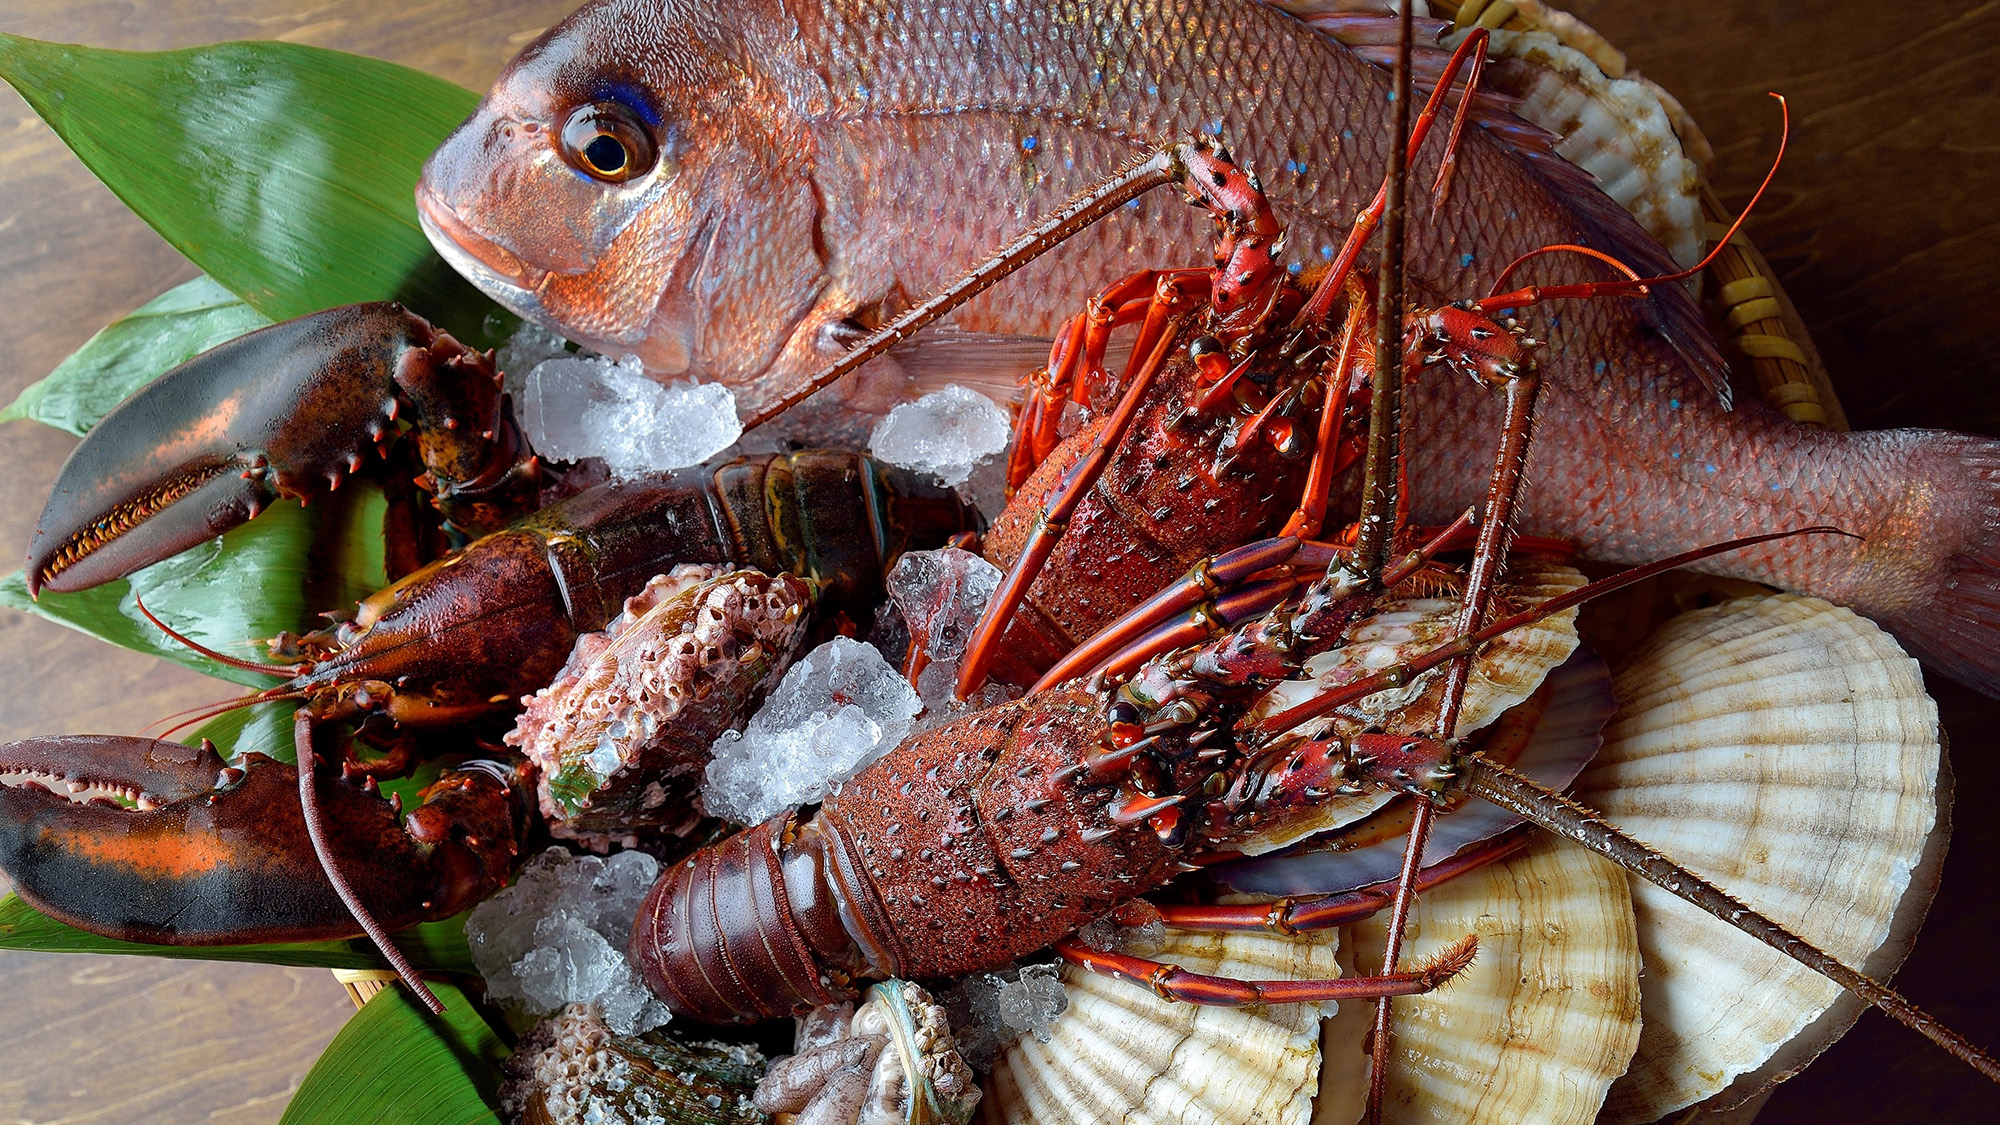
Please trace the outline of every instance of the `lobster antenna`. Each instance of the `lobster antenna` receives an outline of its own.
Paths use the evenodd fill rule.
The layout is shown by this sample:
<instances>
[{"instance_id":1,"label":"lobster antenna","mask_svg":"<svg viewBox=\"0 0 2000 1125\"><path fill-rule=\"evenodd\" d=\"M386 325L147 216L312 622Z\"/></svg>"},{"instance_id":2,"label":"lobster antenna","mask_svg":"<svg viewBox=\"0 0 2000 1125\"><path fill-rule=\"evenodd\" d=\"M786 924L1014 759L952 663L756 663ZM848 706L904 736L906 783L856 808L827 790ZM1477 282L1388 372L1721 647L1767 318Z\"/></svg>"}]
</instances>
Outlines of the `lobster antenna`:
<instances>
[{"instance_id":1,"label":"lobster antenna","mask_svg":"<svg viewBox=\"0 0 2000 1125\"><path fill-rule=\"evenodd\" d=\"M254 662L226 655L202 645L166 625L145 606L141 597L135 593L134 600L141 613L157 628L168 637L191 651L228 666L244 670L290 678L305 670L305 666L278 665Z\"/></svg>"},{"instance_id":2,"label":"lobster antenna","mask_svg":"<svg viewBox=\"0 0 2000 1125\"><path fill-rule=\"evenodd\" d=\"M1466 653L1475 652L1487 642L1503 634L1656 575L1724 553L1802 535L1829 534L1861 539L1859 535L1826 524L1732 539L1694 549L1621 572L1567 592L1453 638L1413 658L1352 681L1256 722L1251 728L1260 742L1377 692L1407 684L1417 676Z\"/></svg>"},{"instance_id":3,"label":"lobster antenna","mask_svg":"<svg viewBox=\"0 0 2000 1125\"><path fill-rule=\"evenodd\" d=\"M159 723L177 719L181 721L161 731L159 737L165 739L195 723L222 715L231 711L263 703L306 698L308 693L303 690L285 690L280 686L211 704L206 704L164 716L154 722Z\"/></svg>"},{"instance_id":4,"label":"lobster antenna","mask_svg":"<svg viewBox=\"0 0 2000 1125\"><path fill-rule=\"evenodd\" d=\"M2000 1063L1892 989L1836 959L1740 901L1717 886L1600 819L1593 811L1507 768L1472 754L1459 759L1465 789L1603 857L1737 928L1831 980L1920 1033L1991 1080L2000 1082Z\"/></svg>"},{"instance_id":5,"label":"lobster antenna","mask_svg":"<svg viewBox=\"0 0 2000 1125\"><path fill-rule=\"evenodd\" d=\"M775 402L744 421L744 430L753 429L790 409L995 284L1050 249L1149 190L1183 177L1186 142L1167 146L1131 164L1075 196L944 289L907 310L859 342L840 359L818 371Z\"/></svg>"},{"instance_id":6,"label":"lobster antenna","mask_svg":"<svg viewBox=\"0 0 2000 1125\"><path fill-rule=\"evenodd\" d=\"M299 798L305 826L316 857L334 890L365 933L389 963L400 979L434 1015L442 1015L445 1009L341 873L327 843L316 794L317 758L313 745L314 721L308 709L300 709L294 719Z\"/></svg>"},{"instance_id":7,"label":"lobster antenna","mask_svg":"<svg viewBox=\"0 0 2000 1125\"><path fill-rule=\"evenodd\" d=\"M1397 56L1391 95L1392 115L1389 158L1385 181L1385 208L1378 280L1375 369L1372 376L1372 401L1355 563L1371 585L1378 584L1390 546L1390 533L1396 521L1395 484L1397 476L1404 304L1405 199L1410 113L1410 62L1413 44L1413 25L1410 5L1401 5Z\"/></svg>"}]
</instances>

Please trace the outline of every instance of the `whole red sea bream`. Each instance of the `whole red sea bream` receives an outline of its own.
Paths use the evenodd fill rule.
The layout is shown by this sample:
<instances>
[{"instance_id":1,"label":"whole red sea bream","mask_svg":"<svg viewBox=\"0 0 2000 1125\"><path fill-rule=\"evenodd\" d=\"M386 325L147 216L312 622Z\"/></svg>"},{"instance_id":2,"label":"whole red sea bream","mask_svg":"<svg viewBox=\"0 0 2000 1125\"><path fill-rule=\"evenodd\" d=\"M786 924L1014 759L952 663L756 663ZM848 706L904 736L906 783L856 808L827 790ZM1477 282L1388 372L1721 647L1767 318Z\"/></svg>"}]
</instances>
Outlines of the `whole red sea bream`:
<instances>
[{"instance_id":1,"label":"whole red sea bream","mask_svg":"<svg viewBox=\"0 0 2000 1125\"><path fill-rule=\"evenodd\" d=\"M1382 175L1389 112L1387 75L1286 12L1252 0L757 1L722 6L665 0L598 0L549 30L507 68L475 114L432 158L417 194L428 232L451 261L508 306L600 351L638 354L654 374L728 382L747 414L844 349L866 327L928 293L1065 197L1163 139L1217 133L1263 178L1302 263L1328 256ZM1928 430L1835 434L1799 426L1755 402L1725 407L1715 346L1685 291L1647 299L1555 302L1528 315L1549 377L1521 529L1577 540L1591 556L1629 563L1756 531L1831 522L1865 539L1810 538L1719 559L1710 569L1827 597L1875 615L1936 668L2000 694L1994 627L2000 624L2000 442ZM1466 136L1452 197L1435 216L1427 208L1435 145L1416 162L1410 235L1416 301L1483 295L1515 256L1555 242L1593 245L1648 273L1674 268L1632 219L1527 130L1495 122ZM1157 192L1021 272L845 391L847 402L879 410L916 376L977 380L1035 364L1031 348L1103 284L1141 267L1202 264L1209 244L1204 216ZM1482 496L1499 409L1477 388L1433 377L1420 390L1413 477L1422 518L1439 521ZM627 123L639 146L615 183L585 174L562 142L566 124L595 113ZM1566 258L1544 258L1524 280L1547 283L1599 277Z\"/></svg>"}]
</instances>

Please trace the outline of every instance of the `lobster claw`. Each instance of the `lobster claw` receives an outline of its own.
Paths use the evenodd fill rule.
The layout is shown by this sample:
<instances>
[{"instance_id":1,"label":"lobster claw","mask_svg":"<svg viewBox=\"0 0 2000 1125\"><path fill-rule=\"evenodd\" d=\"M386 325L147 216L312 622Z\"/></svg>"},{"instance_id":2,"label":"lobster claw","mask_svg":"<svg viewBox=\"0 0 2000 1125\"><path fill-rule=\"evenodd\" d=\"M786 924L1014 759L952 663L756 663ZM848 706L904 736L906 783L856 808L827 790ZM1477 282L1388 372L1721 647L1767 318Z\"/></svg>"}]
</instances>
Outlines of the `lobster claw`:
<instances>
[{"instance_id":1,"label":"lobster claw","mask_svg":"<svg viewBox=\"0 0 2000 1125\"><path fill-rule=\"evenodd\" d=\"M94 933L131 941L186 945L314 940L353 936L361 929L330 885L310 844L300 809L295 767L255 753L232 768L213 749L129 736L56 736L0 746L0 862L22 897L42 912ZM505 883L525 832L527 793L516 767L476 761L448 772L426 791L423 804L401 824L394 805L368 787L321 774L317 796L331 852L362 900L390 930L456 913Z\"/></svg>"},{"instance_id":2,"label":"lobster claw","mask_svg":"<svg viewBox=\"0 0 2000 1125\"><path fill-rule=\"evenodd\" d=\"M440 497L489 493L519 478L516 465L531 458L500 392L490 356L472 351L395 303L371 303L336 308L258 330L218 346L168 371L110 411L74 450L60 472L29 548L25 575L29 590L79 591L128 574L243 524L279 497L306 498L339 484L397 435L400 416L416 428L422 458Z\"/></svg>"}]
</instances>

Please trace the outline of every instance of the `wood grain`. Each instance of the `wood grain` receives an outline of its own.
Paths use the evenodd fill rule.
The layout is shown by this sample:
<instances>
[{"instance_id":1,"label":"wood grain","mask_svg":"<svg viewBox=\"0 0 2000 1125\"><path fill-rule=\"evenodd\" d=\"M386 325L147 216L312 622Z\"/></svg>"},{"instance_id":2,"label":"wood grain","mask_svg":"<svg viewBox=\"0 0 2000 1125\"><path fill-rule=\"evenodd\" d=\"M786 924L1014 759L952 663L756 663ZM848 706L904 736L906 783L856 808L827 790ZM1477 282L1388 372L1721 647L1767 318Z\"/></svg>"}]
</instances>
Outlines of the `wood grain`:
<instances>
[{"instance_id":1,"label":"wood grain","mask_svg":"<svg viewBox=\"0 0 2000 1125\"><path fill-rule=\"evenodd\" d=\"M1715 177L1725 199L1740 203L1763 170L1777 132L1766 89L1794 98L1794 154L1751 231L1799 305L1857 427L1928 425L2000 433L2000 364L1990 340L1991 273L2000 257L2000 102L1992 74L2000 41L2000 4L1776 0L1752 4L1568 0L1641 68L1683 99L1721 154ZM324 972L145 960L0 954L0 1122L274 1121L305 1067L346 1016L344 995ZM0 402L45 372L99 327L195 272L95 182L12 92L0 90ZM6 0L0 31L148 50L234 38L284 38L367 53L425 68L474 88L574 0L353 0L340 4L250 0L137 3ZM1899 983L1915 998L1982 1044L2000 1044L2000 976L1988 955L2000 916L1989 895L2000 850L2000 819L1977 812L2000 776L2000 705L1935 681L1961 782L1960 832L1931 921ZM0 614L0 740L56 731L130 731L166 712L229 693L221 684L94 643L20 614ZM1899 1027L1871 1015L1814 1069L1779 1090L1760 1122L1991 1120L2000 1094ZM23 544L70 439L24 423L0 428L0 544Z\"/></svg>"}]
</instances>

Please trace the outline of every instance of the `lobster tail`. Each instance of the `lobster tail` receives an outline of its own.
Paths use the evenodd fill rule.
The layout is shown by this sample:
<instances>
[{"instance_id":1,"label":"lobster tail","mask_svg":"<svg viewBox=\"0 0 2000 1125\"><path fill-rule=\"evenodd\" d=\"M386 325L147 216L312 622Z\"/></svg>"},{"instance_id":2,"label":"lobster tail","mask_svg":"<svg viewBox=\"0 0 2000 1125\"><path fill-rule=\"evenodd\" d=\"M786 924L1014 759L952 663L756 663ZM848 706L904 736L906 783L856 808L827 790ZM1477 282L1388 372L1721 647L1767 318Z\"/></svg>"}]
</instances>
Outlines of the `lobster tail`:
<instances>
[{"instance_id":1,"label":"lobster tail","mask_svg":"<svg viewBox=\"0 0 2000 1125\"><path fill-rule=\"evenodd\" d=\"M829 967L816 945L853 951L818 870L817 849L786 846L794 824L786 815L736 834L674 866L653 886L640 908L629 947L630 958L650 988L678 1014L711 1023L731 1023L784 1017L813 1007L854 999L859 992L847 984L847 972Z\"/></svg>"}]
</instances>

